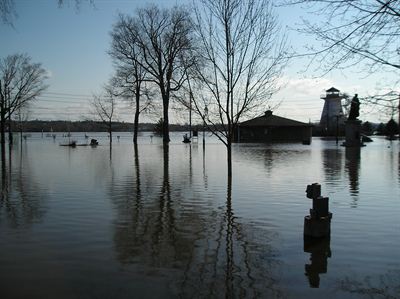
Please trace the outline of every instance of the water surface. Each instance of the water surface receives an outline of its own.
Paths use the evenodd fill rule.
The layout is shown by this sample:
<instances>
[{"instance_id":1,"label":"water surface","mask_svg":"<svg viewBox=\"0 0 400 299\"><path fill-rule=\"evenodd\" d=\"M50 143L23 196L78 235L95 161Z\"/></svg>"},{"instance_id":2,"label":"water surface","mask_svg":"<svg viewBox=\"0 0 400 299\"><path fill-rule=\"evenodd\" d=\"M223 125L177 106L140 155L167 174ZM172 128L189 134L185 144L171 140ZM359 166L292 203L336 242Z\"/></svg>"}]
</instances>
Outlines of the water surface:
<instances>
[{"instance_id":1,"label":"water surface","mask_svg":"<svg viewBox=\"0 0 400 299\"><path fill-rule=\"evenodd\" d=\"M314 139L310 146L293 144L236 144L233 151L233 182L227 181L225 147L209 136L204 151L201 140L190 145L181 143L181 134L174 134L169 148L163 148L160 139L143 133L136 148L132 145L130 133L116 133L111 150L105 134L99 133L94 135L100 142L100 147L85 146L73 148L59 146L61 138L55 140L36 134L15 145L2 168L0 215L0 298L303 298L400 298L400 164L399 143L377 138L365 148L349 149L335 146L335 141ZM311 207L311 201L305 197L306 185L318 181L322 186L322 195L330 197L330 210L333 214L331 239L311 245L303 242L303 220ZM86 141L83 134L74 133L80 144Z\"/></svg>"}]
</instances>

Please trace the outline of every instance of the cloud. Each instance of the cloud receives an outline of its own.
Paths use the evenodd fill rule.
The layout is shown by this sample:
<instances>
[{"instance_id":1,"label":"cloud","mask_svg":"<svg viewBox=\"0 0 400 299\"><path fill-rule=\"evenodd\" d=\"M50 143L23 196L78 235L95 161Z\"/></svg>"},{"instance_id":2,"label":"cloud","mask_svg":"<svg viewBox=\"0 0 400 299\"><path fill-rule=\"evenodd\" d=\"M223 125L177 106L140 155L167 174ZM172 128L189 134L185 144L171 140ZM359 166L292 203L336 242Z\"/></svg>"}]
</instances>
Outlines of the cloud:
<instances>
[{"instance_id":1,"label":"cloud","mask_svg":"<svg viewBox=\"0 0 400 299\"><path fill-rule=\"evenodd\" d=\"M280 94L288 95L298 97L304 97L317 96L319 99L319 95L324 91L335 85L333 81L328 79L322 78L318 79L306 78L294 78L284 77L280 80L279 84L281 87Z\"/></svg>"}]
</instances>

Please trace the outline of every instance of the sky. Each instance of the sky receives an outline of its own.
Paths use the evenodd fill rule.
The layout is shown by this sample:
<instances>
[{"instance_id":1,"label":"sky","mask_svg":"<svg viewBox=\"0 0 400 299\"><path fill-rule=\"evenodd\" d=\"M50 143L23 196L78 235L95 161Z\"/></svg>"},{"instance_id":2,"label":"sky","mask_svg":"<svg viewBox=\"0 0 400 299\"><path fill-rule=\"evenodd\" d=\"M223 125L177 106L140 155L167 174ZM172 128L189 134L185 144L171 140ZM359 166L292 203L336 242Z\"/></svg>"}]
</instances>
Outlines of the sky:
<instances>
[{"instance_id":1,"label":"sky","mask_svg":"<svg viewBox=\"0 0 400 299\"><path fill-rule=\"evenodd\" d=\"M108 53L111 42L110 33L119 13L134 14L136 8L146 5L148 1L128 0L94 0L94 6L84 1L77 10L73 1L59 8L56 0L16 0L16 10L18 15L12 27L0 23L0 58L17 53L25 53L32 57L33 62L40 62L47 71L49 78L47 82L49 88L35 102L30 109L30 119L53 120L57 119L70 120L81 120L90 118L90 101L93 95L100 93L102 87L113 74L113 65ZM306 122L310 121L315 122L319 121L324 102L320 97L332 86L351 95L358 93L361 97L372 93L390 78L386 78L387 74L379 73L368 76L356 69L341 71L334 71L322 77L320 72L314 67L306 69L307 59L292 59L279 82L282 89L272 97L271 107L280 102L273 114ZM300 34L292 29L297 28L301 22L300 17L311 17L298 7L277 7L276 11L281 25L287 32L289 45L300 53L304 52L307 44L315 43L314 39ZM374 112L373 108L362 107L360 119L377 122L386 122L388 117ZM119 107L118 121L132 121L133 115L127 103ZM190 0L160 0L150 2L162 6L167 7L177 4L187 4ZM172 122L184 123L188 121L185 114L172 112ZM156 121L160 116L153 114L142 117L142 121Z\"/></svg>"}]
</instances>

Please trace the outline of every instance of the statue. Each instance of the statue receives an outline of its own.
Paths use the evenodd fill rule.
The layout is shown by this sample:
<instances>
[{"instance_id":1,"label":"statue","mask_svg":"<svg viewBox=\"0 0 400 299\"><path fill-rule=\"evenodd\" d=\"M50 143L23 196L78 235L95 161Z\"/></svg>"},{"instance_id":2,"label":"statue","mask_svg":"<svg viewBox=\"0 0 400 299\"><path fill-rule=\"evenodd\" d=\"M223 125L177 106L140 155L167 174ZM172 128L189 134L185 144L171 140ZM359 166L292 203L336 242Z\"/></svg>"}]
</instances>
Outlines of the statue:
<instances>
[{"instance_id":1,"label":"statue","mask_svg":"<svg viewBox=\"0 0 400 299\"><path fill-rule=\"evenodd\" d=\"M356 93L351 102L350 112L349 113L348 120L356 120L359 115L359 108L360 104L357 93Z\"/></svg>"}]
</instances>

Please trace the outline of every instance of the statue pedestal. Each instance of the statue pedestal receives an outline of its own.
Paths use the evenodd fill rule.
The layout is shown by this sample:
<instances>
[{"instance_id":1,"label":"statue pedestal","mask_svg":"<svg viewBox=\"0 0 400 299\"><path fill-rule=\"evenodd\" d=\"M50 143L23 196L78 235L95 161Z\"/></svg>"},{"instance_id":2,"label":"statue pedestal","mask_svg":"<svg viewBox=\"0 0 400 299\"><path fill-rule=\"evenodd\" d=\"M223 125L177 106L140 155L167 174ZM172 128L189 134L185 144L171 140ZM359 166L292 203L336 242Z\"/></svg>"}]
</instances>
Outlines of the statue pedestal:
<instances>
[{"instance_id":1,"label":"statue pedestal","mask_svg":"<svg viewBox=\"0 0 400 299\"><path fill-rule=\"evenodd\" d=\"M361 129L361 121L359 120L347 120L345 124L345 142L341 145L348 147L359 147L364 146L364 145L361 140L361 133L360 135Z\"/></svg>"}]
</instances>

